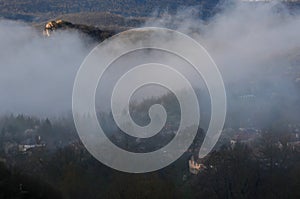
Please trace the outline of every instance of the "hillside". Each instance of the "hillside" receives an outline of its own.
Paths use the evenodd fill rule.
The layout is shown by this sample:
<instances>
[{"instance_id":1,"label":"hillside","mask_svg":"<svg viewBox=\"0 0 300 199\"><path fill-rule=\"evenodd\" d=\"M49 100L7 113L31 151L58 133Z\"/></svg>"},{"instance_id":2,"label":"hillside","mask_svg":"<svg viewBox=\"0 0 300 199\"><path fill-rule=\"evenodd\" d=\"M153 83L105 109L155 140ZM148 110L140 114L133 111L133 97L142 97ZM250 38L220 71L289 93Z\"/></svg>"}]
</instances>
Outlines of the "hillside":
<instances>
[{"instance_id":1,"label":"hillside","mask_svg":"<svg viewBox=\"0 0 300 199\"><path fill-rule=\"evenodd\" d=\"M150 16L153 12L158 11L158 12L168 10L168 12L173 13L178 9L184 6L199 6L202 8L204 17L205 16L209 15L219 0L212 0L208 1L204 0L111 0L64 0L60 1L56 0L0 0L0 16L12 19L19 19L27 21L44 21L55 17L59 15L71 13L90 12L94 13L97 12L108 12L114 14L119 14L125 16Z\"/></svg>"},{"instance_id":2,"label":"hillside","mask_svg":"<svg viewBox=\"0 0 300 199\"><path fill-rule=\"evenodd\" d=\"M125 17L121 15L109 13L110 12L82 12L78 13L72 13L60 15L54 18L57 19L55 20L60 19L77 24L83 24L91 26L95 26L102 29L121 30L128 29L126 28L133 27L137 27L144 23L148 18L146 17Z\"/></svg>"},{"instance_id":3,"label":"hillside","mask_svg":"<svg viewBox=\"0 0 300 199\"><path fill-rule=\"evenodd\" d=\"M44 28L43 34L46 36L49 36L54 32L58 30L65 30L76 31L86 36L88 36L95 41L100 42L111 36L116 33L114 31L104 30L100 30L99 28L91 26L79 24L73 24L73 23L61 20L55 20L57 21L52 21L47 23Z\"/></svg>"}]
</instances>

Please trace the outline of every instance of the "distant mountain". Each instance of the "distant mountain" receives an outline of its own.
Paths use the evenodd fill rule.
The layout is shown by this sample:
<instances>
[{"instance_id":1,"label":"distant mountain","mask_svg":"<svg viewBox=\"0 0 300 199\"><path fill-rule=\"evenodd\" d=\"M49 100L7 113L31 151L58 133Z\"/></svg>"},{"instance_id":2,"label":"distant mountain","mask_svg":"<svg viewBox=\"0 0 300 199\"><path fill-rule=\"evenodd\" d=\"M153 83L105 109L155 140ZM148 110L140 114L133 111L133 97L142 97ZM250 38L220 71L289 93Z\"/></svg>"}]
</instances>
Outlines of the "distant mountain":
<instances>
[{"instance_id":1,"label":"distant mountain","mask_svg":"<svg viewBox=\"0 0 300 199\"><path fill-rule=\"evenodd\" d=\"M198 6L202 8L203 12L201 17L205 17L209 15L220 0L0 0L0 16L13 19L19 19L27 21L44 21L62 14L85 12L108 12L114 14L119 14L123 16L144 17L150 16L154 12L166 11L170 13L175 13L178 8L189 6Z\"/></svg>"}]
</instances>

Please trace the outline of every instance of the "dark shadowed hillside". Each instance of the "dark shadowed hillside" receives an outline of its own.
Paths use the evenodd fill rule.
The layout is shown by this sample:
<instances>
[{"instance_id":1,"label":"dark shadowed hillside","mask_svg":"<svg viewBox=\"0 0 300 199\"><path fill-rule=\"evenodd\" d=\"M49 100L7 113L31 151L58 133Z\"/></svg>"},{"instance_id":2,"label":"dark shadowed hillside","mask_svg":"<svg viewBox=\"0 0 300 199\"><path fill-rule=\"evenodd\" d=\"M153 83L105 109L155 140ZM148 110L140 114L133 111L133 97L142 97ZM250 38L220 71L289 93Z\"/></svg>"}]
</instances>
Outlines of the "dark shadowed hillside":
<instances>
[{"instance_id":1,"label":"dark shadowed hillside","mask_svg":"<svg viewBox=\"0 0 300 199\"><path fill-rule=\"evenodd\" d=\"M100 42L111 36L116 33L114 31L104 30L100 30L99 28L91 26L79 24L73 24L73 23L61 20L57 20L55 21L51 21L46 24L44 29L43 33L45 36L49 36L54 32L58 30L63 30L76 31L86 36L88 36L95 41Z\"/></svg>"}]
</instances>

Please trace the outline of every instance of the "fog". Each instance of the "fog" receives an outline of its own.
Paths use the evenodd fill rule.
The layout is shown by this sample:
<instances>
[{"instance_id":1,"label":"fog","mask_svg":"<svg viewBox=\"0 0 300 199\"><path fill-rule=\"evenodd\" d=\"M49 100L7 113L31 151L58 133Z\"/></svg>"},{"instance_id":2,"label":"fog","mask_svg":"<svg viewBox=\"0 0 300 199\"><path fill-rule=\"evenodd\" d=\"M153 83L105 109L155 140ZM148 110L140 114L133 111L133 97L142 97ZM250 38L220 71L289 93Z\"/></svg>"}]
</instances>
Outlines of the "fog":
<instances>
[{"instance_id":1,"label":"fog","mask_svg":"<svg viewBox=\"0 0 300 199\"><path fill-rule=\"evenodd\" d=\"M278 126L283 120L293 123L299 123L300 101L299 84L300 70L299 66L300 62L300 15L294 10L289 9L283 4L278 1L273 1L269 3L247 3L239 1L227 1L220 4L218 8L219 12L207 21L198 20L202 11L195 7L182 9L178 11L177 15L173 16L166 13L161 17L155 17L147 22L144 26L165 27L174 29L187 34L196 40L205 47L218 66L223 78L226 87L228 107L226 127L254 126L262 128L278 122ZM202 88L203 81L197 81L191 76L195 75L190 72L189 76L194 86ZM199 95L208 95L204 92ZM168 42L163 40L157 42ZM172 66L172 60L169 61ZM206 106L210 105L208 102Z\"/></svg>"},{"instance_id":2,"label":"fog","mask_svg":"<svg viewBox=\"0 0 300 199\"><path fill-rule=\"evenodd\" d=\"M245 3L238 1L229 1L232 3L223 3L219 5L220 11L208 21L202 21L197 18L199 11L194 8L188 8L180 10L176 16L166 14L161 18L148 21L145 26L169 27L185 33L197 40L201 44L206 48L216 62L223 75L224 81L234 81L238 79L242 79L246 76L250 76L249 72L257 74L264 73L266 67L278 68L281 65L285 64L293 58L299 55L300 43L298 36L300 32L300 16L292 13L282 4L278 2L274 2L262 4L258 3Z\"/></svg>"},{"instance_id":3,"label":"fog","mask_svg":"<svg viewBox=\"0 0 300 199\"><path fill-rule=\"evenodd\" d=\"M18 22L6 21L1 20L0 23L0 71L0 91L1 95L0 100L0 113L14 113L18 114L23 113L31 115L44 116L59 114L71 109L71 97L74 78L79 67L83 59L88 52L83 42L76 33L63 32L55 34L51 37L47 38L43 37L42 33L26 24Z\"/></svg>"},{"instance_id":4,"label":"fog","mask_svg":"<svg viewBox=\"0 0 300 199\"><path fill-rule=\"evenodd\" d=\"M199 8L186 8L178 11L177 15L173 16L166 13L162 16L157 16L146 22L143 26L154 26L172 28L187 34L202 44L210 54L218 66L223 77L228 95L229 111L234 112L239 111L240 116L244 114L250 118L250 114L246 113L247 107L253 118L254 111L261 111L262 118L269 118L273 108L278 106L286 108L289 120L297 118L299 107L299 84L296 79L300 77L299 65L300 61L300 16L289 11L285 6L277 2L258 4L232 1L228 3L219 4L219 12L207 21L203 21L198 18L200 12ZM76 33L64 32L57 33L48 38L41 37L41 33L28 25L9 21L0 21L0 91L1 95L0 102L0 113L24 113L34 115L55 115L71 110L71 103L72 87L77 70L89 50L82 39ZM244 96L254 96L256 105L241 104L245 109L241 110L239 105L235 107ZM157 42L165 42L158 40L161 38L156 38ZM130 63L130 59L122 63ZM196 80L191 80L197 85Z\"/></svg>"}]
</instances>

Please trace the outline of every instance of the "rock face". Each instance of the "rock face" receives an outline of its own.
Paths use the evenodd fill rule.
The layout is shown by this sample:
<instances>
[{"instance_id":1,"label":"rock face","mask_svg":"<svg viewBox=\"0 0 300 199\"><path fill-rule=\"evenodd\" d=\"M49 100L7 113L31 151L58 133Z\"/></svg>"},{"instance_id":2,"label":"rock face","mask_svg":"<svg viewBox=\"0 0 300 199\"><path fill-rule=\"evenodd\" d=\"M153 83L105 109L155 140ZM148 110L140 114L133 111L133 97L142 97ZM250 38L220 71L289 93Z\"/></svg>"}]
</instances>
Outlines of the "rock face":
<instances>
[{"instance_id":1,"label":"rock face","mask_svg":"<svg viewBox=\"0 0 300 199\"><path fill-rule=\"evenodd\" d=\"M111 36L115 34L115 32L106 30L101 30L98 28L91 26L83 25L79 24L75 24L65 21L61 20L57 20L55 21L51 21L47 23L46 24L43 31L43 35L48 36L48 37L52 35L51 34L58 30L71 30L78 31L78 32L90 37L94 40L98 42L100 42Z\"/></svg>"}]
</instances>

